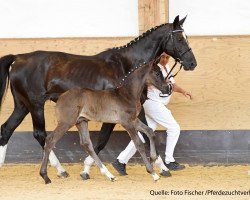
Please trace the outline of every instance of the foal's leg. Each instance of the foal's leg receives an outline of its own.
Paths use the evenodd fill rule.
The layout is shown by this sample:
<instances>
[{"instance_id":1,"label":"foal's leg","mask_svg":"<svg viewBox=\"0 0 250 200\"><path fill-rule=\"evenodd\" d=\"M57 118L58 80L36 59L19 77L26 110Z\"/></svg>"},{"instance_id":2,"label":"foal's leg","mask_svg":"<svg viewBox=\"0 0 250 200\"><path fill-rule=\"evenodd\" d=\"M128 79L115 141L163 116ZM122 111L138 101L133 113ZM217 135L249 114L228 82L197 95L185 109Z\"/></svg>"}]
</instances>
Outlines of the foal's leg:
<instances>
[{"instance_id":1,"label":"foal's leg","mask_svg":"<svg viewBox=\"0 0 250 200\"><path fill-rule=\"evenodd\" d=\"M136 147L136 148L140 154L146 166L146 168L147 172L151 174L154 180L156 181L160 178L155 172L152 165L147 158L145 151L144 145L143 144L137 133L136 127L131 124L133 123L130 123L126 124L122 124L123 126L128 132Z\"/></svg>"},{"instance_id":2,"label":"foal's leg","mask_svg":"<svg viewBox=\"0 0 250 200\"><path fill-rule=\"evenodd\" d=\"M160 175L161 173L161 177L162 176L168 177L171 176L171 175L168 168L165 165L156 147L156 152L157 158L155 162L155 165L159 167L161 170ZM146 120L144 108L142 107L141 111L138 116L138 119L144 124L148 126L148 124ZM150 141L146 134L143 132L142 131L142 135L144 139L146 144L148 145L146 146L150 148Z\"/></svg>"},{"instance_id":3,"label":"foal's leg","mask_svg":"<svg viewBox=\"0 0 250 200\"><path fill-rule=\"evenodd\" d=\"M155 141L155 134L152 129L147 126L144 124L137 118L135 122L135 126L136 130L143 132L146 134L150 141L150 155L151 163L152 163L156 160L157 154L156 156Z\"/></svg>"},{"instance_id":4,"label":"foal's leg","mask_svg":"<svg viewBox=\"0 0 250 200\"><path fill-rule=\"evenodd\" d=\"M44 153L42 162L40 170L40 174L44 180L46 184L51 183L51 181L48 176L47 173L47 168L49 156L51 152L51 151L54 147L58 140L63 136L66 131L68 131L71 126L69 124L63 123L59 123L56 128L51 134L47 136L46 141L46 143L44 147Z\"/></svg>"},{"instance_id":5,"label":"foal's leg","mask_svg":"<svg viewBox=\"0 0 250 200\"><path fill-rule=\"evenodd\" d=\"M115 126L115 124L107 123L103 123L100 133L98 135L98 139L97 144L94 149L97 155L99 154L99 153L106 145ZM89 173L90 169L94 162L93 158L90 156L88 156L84 161L84 169L81 173L82 178L85 179L85 180L90 178L89 175Z\"/></svg>"},{"instance_id":6,"label":"foal's leg","mask_svg":"<svg viewBox=\"0 0 250 200\"><path fill-rule=\"evenodd\" d=\"M33 126L34 131L33 134L36 139L42 147L43 149L45 144L45 139L47 135L45 129L44 107L44 102L37 106L36 105L35 109L32 109L31 114L32 118ZM57 169L57 173L58 177L63 177L65 178L69 176L69 175L62 166L53 151L54 150L52 150L49 156L49 158L51 165Z\"/></svg>"},{"instance_id":7,"label":"foal's leg","mask_svg":"<svg viewBox=\"0 0 250 200\"><path fill-rule=\"evenodd\" d=\"M88 128L88 122L83 120L77 124L76 125L79 132L80 139L80 143L84 148L89 155L93 158L96 164L100 169L101 173L105 175L112 181L116 180L115 178L102 163L101 161L95 152L91 141L90 138ZM81 174L81 176L85 179L86 176L88 176L88 174Z\"/></svg>"}]
</instances>

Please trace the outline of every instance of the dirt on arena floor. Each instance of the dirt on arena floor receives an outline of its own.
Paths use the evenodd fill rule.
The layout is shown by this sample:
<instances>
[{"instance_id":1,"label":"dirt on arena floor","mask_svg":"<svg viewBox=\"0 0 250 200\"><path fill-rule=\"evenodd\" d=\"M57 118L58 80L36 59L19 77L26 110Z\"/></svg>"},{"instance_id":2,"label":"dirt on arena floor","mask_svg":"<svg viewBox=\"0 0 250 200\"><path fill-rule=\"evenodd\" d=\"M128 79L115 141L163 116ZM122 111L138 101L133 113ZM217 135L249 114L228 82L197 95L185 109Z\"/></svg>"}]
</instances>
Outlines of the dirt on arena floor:
<instances>
[{"instance_id":1,"label":"dirt on arena floor","mask_svg":"<svg viewBox=\"0 0 250 200\"><path fill-rule=\"evenodd\" d=\"M249 192L250 188L250 178L247 173L250 169L250 165L218 166L209 167L197 166L190 166L186 165L186 169L178 172L172 172L172 177L166 178L161 178L158 182L154 182L149 174L146 173L144 165L129 165L127 171L129 175L121 178L114 170L111 165L107 165L108 169L118 177L117 182L110 182L107 178L100 174L99 169L95 166L91 171L91 179L87 181L83 181L79 175L83 165L78 164L64 165L71 177L65 179L61 179L56 176L55 168L49 167L49 177L53 180L51 184L45 185L42 179L39 175L39 171L40 165L36 164L19 164L13 165L8 164L0 168L0 200L46 200L79 200L88 199L93 200L102 199L134 199L138 200L153 199L195 199L199 200L204 199L228 200L235 199L244 199L249 200L250 196Z\"/></svg>"}]
</instances>

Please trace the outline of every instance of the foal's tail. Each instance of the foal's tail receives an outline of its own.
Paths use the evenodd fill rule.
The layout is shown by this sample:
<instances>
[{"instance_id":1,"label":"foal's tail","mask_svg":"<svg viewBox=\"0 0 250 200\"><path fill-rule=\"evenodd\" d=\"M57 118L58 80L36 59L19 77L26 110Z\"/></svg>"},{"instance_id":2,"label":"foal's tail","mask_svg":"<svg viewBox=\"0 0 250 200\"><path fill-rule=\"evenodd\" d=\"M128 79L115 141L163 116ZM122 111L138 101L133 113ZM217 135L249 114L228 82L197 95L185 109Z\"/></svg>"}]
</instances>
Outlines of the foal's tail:
<instances>
[{"instance_id":1,"label":"foal's tail","mask_svg":"<svg viewBox=\"0 0 250 200\"><path fill-rule=\"evenodd\" d=\"M15 55L6 55L8 56L1 57L0 60L0 108L1 110L2 100L3 102L3 97L5 93L5 92L8 88L9 82L9 69L12 63L15 61L16 57Z\"/></svg>"}]
</instances>

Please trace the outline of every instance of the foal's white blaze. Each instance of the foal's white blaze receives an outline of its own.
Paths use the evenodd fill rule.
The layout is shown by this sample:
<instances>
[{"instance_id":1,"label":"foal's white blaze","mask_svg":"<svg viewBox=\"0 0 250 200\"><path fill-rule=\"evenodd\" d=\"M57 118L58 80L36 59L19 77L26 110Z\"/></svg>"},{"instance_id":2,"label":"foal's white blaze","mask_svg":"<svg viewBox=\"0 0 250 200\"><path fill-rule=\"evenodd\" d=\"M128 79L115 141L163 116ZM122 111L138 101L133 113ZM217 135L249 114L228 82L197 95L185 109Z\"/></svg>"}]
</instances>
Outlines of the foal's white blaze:
<instances>
[{"instance_id":1,"label":"foal's white blaze","mask_svg":"<svg viewBox=\"0 0 250 200\"><path fill-rule=\"evenodd\" d=\"M84 161L84 170L80 173L82 174L83 173L87 173L88 175L91 167L94 163L94 159L90 156L88 156Z\"/></svg>"},{"instance_id":2,"label":"foal's white blaze","mask_svg":"<svg viewBox=\"0 0 250 200\"><path fill-rule=\"evenodd\" d=\"M158 156L158 157L155 162L155 166L159 167L161 170L161 171L165 170L163 171L169 171L169 170L165 165L161 157L162 156Z\"/></svg>"},{"instance_id":3,"label":"foal's white blaze","mask_svg":"<svg viewBox=\"0 0 250 200\"><path fill-rule=\"evenodd\" d=\"M156 181L160 179L160 177L154 172L151 174L155 182Z\"/></svg>"},{"instance_id":4,"label":"foal's white blaze","mask_svg":"<svg viewBox=\"0 0 250 200\"><path fill-rule=\"evenodd\" d=\"M6 154L7 148L7 144L3 146L0 146L0 168L4 163Z\"/></svg>"},{"instance_id":5,"label":"foal's white blaze","mask_svg":"<svg viewBox=\"0 0 250 200\"><path fill-rule=\"evenodd\" d=\"M62 175L60 174L66 171L65 170L61 165L59 161L53 151L51 151L49 155L49 159L51 166L55 167L56 168L58 172L57 173L58 175Z\"/></svg>"}]
</instances>

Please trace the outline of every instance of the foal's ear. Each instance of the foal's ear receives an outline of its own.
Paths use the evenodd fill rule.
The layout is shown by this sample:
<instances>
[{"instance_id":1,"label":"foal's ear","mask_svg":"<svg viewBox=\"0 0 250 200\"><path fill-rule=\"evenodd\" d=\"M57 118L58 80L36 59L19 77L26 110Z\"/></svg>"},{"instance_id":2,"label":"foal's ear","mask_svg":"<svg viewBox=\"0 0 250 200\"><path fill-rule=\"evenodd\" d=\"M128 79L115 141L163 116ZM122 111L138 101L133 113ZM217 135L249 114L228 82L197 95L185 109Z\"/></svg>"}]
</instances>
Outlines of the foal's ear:
<instances>
[{"instance_id":1,"label":"foal's ear","mask_svg":"<svg viewBox=\"0 0 250 200\"><path fill-rule=\"evenodd\" d=\"M152 61L152 65L157 65L158 64L160 60L160 56L159 56Z\"/></svg>"},{"instance_id":2,"label":"foal's ear","mask_svg":"<svg viewBox=\"0 0 250 200\"><path fill-rule=\"evenodd\" d=\"M182 26L185 20L186 20L187 14L184 18L179 21L179 25Z\"/></svg>"},{"instance_id":3,"label":"foal's ear","mask_svg":"<svg viewBox=\"0 0 250 200\"><path fill-rule=\"evenodd\" d=\"M176 29L178 27L179 23L179 15L175 17L173 24L173 28Z\"/></svg>"}]
</instances>

